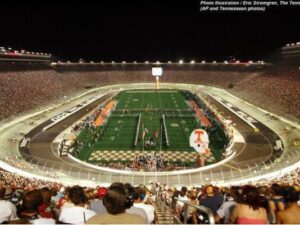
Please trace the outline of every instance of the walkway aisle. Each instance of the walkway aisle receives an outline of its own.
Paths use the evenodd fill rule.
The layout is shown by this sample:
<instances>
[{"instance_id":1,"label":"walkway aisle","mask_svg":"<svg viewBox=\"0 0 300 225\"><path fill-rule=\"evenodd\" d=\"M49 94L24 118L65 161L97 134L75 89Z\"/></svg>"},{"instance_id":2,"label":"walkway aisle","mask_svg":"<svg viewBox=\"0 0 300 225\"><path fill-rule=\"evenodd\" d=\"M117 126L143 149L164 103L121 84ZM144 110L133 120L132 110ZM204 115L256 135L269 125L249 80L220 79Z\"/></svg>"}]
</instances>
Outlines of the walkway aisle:
<instances>
[{"instance_id":1,"label":"walkway aisle","mask_svg":"<svg viewBox=\"0 0 300 225\"><path fill-rule=\"evenodd\" d=\"M156 201L154 205L153 206L155 207L155 211L157 219L157 224L174 224L174 216L170 208L163 202L162 201L158 202Z\"/></svg>"}]
</instances>

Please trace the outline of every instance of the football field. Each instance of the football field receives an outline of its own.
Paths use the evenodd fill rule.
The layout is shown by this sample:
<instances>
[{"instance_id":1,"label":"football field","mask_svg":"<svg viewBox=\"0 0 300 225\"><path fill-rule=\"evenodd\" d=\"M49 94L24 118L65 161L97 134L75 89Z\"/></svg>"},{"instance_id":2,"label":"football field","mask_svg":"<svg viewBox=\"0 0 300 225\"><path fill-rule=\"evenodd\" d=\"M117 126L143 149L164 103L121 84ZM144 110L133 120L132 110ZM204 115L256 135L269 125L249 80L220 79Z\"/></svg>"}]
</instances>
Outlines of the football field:
<instances>
[{"instance_id":1,"label":"football field","mask_svg":"<svg viewBox=\"0 0 300 225\"><path fill-rule=\"evenodd\" d=\"M121 161L131 161L136 153L151 152L163 153L171 162L181 160L190 161L194 161L196 156L196 151L189 146L189 137L192 131L197 128L204 128L199 120L195 116L193 111L189 105L190 96L185 92L177 90L131 90L120 92L114 99L116 104L107 119L104 125L100 127L87 127L83 129L77 137L77 141L83 143L77 157L84 161L95 162L110 161L114 162ZM210 147L212 150L212 162L220 157L224 143L211 143Z\"/></svg>"}]
</instances>

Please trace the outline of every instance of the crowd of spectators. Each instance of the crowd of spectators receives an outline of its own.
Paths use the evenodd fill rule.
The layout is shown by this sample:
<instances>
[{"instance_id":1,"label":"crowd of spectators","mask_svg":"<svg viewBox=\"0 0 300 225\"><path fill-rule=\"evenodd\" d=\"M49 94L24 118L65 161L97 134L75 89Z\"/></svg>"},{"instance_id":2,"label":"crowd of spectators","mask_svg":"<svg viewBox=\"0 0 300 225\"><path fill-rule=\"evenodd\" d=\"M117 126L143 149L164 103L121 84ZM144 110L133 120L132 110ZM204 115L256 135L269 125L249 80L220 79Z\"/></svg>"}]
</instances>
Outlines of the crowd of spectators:
<instances>
[{"instance_id":1,"label":"crowd of spectators","mask_svg":"<svg viewBox=\"0 0 300 225\"><path fill-rule=\"evenodd\" d=\"M107 163L103 162L97 164L98 166L129 171L150 171L154 172L161 171L166 171L181 170L189 168L196 168L196 165L190 166L192 165L185 165L185 163L181 161L179 161L175 164L168 163L170 162L164 158L163 154L158 154L154 153L148 154L144 153L146 154L137 154L131 162L105 162Z\"/></svg>"},{"instance_id":2,"label":"crowd of spectators","mask_svg":"<svg viewBox=\"0 0 300 225\"><path fill-rule=\"evenodd\" d=\"M182 200L195 205L203 206L211 210L216 223L257 224L269 224L280 223L287 224L300 223L300 188L299 183L291 185L286 183L271 183L263 185L253 185L221 187L211 185L194 187L182 187L178 189L151 182L146 186L142 185L134 186L117 182L112 184L108 188L99 186L95 187L67 186L61 184L26 178L0 170L0 223L18 223L49 224L61 223L78 224L116 224L127 223L149 224L158 222L156 211L158 203L164 202L170 209L174 216L184 222L185 210L187 217L186 222L190 224L208 223L208 216L196 208L181 201ZM297 169L298 176L300 171Z\"/></svg>"},{"instance_id":3,"label":"crowd of spectators","mask_svg":"<svg viewBox=\"0 0 300 225\"><path fill-rule=\"evenodd\" d=\"M1 109L0 116L0 120L13 116L19 113L49 104L63 99L71 95L92 87L108 84L142 82L153 82L154 80L149 71L66 71L59 70L46 69L42 70L4 71L0 71L0 105ZM298 86L300 81L299 70L292 70L283 66L264 71L253 72L247 71L224 71L216 69L215 71L179 71L181 70L165 71L163 76L160 82L181 83L189 83L209 85L227 89L234 94L255 104L267 107L267 109L278 113L287 114L297 118L300 117L298 106L300 104L299 95L300 95Z\"/></svg>"},{"instance_id":4,"label":"crowd of spectators","mask_svg":"<svg viewBox=\"0 0 300 225\"><path fill-rule=\"evenodd\" d=\"M281 185L277 183L274 183L269 186L260 186L252 185L224 187L218 187L210 185L199 188L193 188L187 189L185 186L178 190L174 188L165 188L161 196L163 200L174 209L174 215L183 221L185 212L187 213L187 223L194 224L199 224L208 223L208 215L193 207L185 204L177 200L178 199L183 200L192 204L209 208L213 214L215 222L217 223L256 224L268 224L283 223L285 224L300 223L300 207L299 194L300 186L289 186Z\"/></svg>"},{"instance_id":5,"label":"crowd of spectators","mask_svg":"<svg viewBox=\"0 0 300 225\"><path fill-rule=\"evenodd\" d=\"M25 224L29 223L38 224L53 224L57 223L74 224L101 224L99 223L119 224L123 223L128 224L134 223L141 224L150 224L156 221L154 204L155 198L155 194L152 187L154 183L147 187L140 185L135 187L130 184L116 183L111 184L108 188L98 186L94 188L89 187L73 186L66 186L59 184L24 178L18 180L17 184L10 177L18 176L1 171L0 188L0 223L20 223Z\"/></svg>"}]
</instances>

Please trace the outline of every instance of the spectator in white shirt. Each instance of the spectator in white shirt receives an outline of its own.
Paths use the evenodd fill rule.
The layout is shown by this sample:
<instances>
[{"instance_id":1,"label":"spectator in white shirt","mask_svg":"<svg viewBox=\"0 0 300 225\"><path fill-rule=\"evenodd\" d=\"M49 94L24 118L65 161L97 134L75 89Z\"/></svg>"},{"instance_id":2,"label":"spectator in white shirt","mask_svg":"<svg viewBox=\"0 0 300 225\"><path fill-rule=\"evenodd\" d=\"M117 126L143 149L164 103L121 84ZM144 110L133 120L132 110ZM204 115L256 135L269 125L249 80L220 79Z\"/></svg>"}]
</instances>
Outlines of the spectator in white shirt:
<instances>
[{"instance_id":1,"label":"spectator in white shirt","mask_svg":"<svg viewBox=\"0 0 300 225\"><path fill-rule=\"evenodd\" d=\"M150 224L155 222L155 209L152 205L143 203L143 200L146 194L146 191L141 187L137 187L135 190L136 195L135 196L134 207L144 209L148 218L148 223Z\"/></svg>"},{"instance_id":2,"label":"spectator in white shirt","mask_svg":"<svg viewBox=\"0 0 300 225\"><path fill-rule=\"evenodd\" d=\"M82 187L78 186L75 186L69 189L68 198L75 205L72 207L63 207L59 218L59 221L63 223L78 224L83 224L90 218L96 214L95 212L86 208L87 198Z\"/></svg>"},{"instance_id":3,"label":"spectator in white shirt","mask_svg":"<svg viewBox=\"0 0 300 225\"><path fill-rule=\"evenodd\" d=\"M9 201L4 199L5 197L6 188L4 187L0 187L0 223L7 222L17 219L16 207Z\"/></svg>"},{"instance_id":4,"label":"spectator in white shirt","mask_svg":"<svg viewBox=\"0 0 300 225\"><path fill-rule=\"evenodd\" d=\"M215 216L214 214L215 221L216 223L220 223L227 224L229 223L230 216L236 204L237 204L234 198L235 195L233 190L231 189L227 191L226 192L223 204L220 207L216 212Z\"/></svg>"},{"instance_id":5,"label":"spectator in white shirt","mask_svg":"<svg viewBox=\"0 0 300 225\"><path fill-rule=\"evenodd\" d=\"M186 187L182 187L180 193L179 191L178 199L181 200L187 201L189 200L186 194L187 194L187 189ZM180 201L176 201L176 212L179 217L181 211L182 211L184 204L184 203Z\"/></svg>"}]
</instances>

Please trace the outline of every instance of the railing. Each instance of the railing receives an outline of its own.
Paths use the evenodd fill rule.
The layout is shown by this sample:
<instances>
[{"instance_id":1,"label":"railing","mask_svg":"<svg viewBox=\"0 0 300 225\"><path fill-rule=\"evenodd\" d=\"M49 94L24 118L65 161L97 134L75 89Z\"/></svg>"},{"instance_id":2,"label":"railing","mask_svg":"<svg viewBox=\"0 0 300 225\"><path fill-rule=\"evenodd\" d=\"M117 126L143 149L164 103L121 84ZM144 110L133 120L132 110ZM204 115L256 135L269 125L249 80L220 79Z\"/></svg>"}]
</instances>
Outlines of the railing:
<instances>
[{"instance_id":1,"label":"railing","mask_svg":"<svg viewBox=\"0 0 300 225\"><path fill-rule=\"evenodd\" d=\"M174 222L176 222L178 224L187 224L188 220L188 208L191 207L195 208L196 209L207 216L207 217L209 224L215 224L214 216L212 212L209 208L200 205L196 205L184 200L182 200L176 197L172 198L172 202L168 202L167 198L161 193L163 192L159 192L157 193L156 202L160 209L164 211L165 214L167 210L166 211L167 206L173 214L174 216ZM176 201L180 201L180 202L184 203L183 210L184 208L184 217L183 221L177 216L175 211L176 209Z\"/></svg>"},{"instance_id":2,"label":"railing","mask_svg":"<svg viewBox=\"0 0 300 225\"><path fill-rule=\"evenodd\" d=\"M209 224L215 224L214 216L212 212L209 208L200 205L196 205L184 200L178 199L180 198L175 197L174 199L175 201L179 201L183 203L184 203L183 210L184 208L184 219L183 224L187 224L188 214L188 207L192 207L198 210L202 213L206 214L208 219Z\"/></svg>"},{"instance_id":3,"label":"railing","mask_svg":"<svg viewBox=\"0 0 300 225\"><path fill-rule=\"evenodd\" d=\"M294 167L298 162L298 168L299 166L300 153L298 148L294 147L293 151L289 151L283 156L278 159L271 159L265 160L263 159L249 160L239 163L234 164L230 167L226 166L222 166L201 171L184 174L176 174L175 172L170 174L159 174L156 172L147 172L140 175L134 174L123 174L97 170L83 166L75 166L70 159L65 159L68 161L54 160L49 160L42 158L34 157L30 155L22 154L22 156L15 153L17 152L0 149L0 160L10 165L25 171L42 176L59 179L63 182L71 181L82 182L89 182L89 184L94 185L101 183L110 183L119 181L132 183L134 185L144 184L150 181L157 182L171 186L175 186L179 187L184 186L193 186L209 184L219 185L240 184L250 182L254 182L262 178L269 179L278 177L288 172L287 167Z\"/></svg>"}]
</instances>

